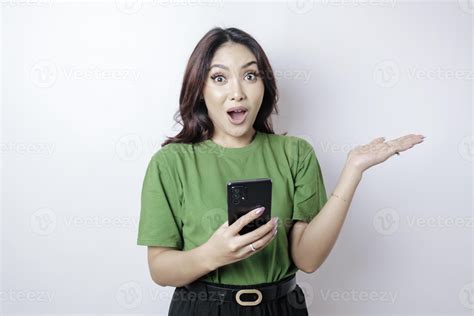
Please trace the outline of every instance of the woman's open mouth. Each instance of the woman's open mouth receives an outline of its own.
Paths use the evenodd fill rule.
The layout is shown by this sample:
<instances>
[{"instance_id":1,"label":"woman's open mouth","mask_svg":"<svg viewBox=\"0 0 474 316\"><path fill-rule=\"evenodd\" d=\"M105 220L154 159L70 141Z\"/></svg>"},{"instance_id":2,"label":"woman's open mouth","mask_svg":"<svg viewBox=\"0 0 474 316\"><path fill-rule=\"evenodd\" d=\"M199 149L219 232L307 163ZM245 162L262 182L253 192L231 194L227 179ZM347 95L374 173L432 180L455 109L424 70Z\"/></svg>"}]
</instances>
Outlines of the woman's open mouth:
<instances>
[{"instance_id":1,"label":"woman's open mouth","mask_svg":"<svg viewBox=\"0 0 474 316\"><path fill-rule=\"evenodd\" d=\"M233 111L227 112L230 122L235 125L239 125L243 123L245 120L248 114L248 110L241 110L237 111Z\"/></svg>"}]
</instances>

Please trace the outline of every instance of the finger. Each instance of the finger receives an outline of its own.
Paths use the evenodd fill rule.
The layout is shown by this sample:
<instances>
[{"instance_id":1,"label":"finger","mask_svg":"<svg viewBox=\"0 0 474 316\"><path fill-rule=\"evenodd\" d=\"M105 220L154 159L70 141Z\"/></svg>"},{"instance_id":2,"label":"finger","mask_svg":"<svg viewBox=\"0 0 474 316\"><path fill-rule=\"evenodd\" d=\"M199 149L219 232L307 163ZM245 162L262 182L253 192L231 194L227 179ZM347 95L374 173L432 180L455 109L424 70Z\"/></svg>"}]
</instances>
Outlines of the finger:
<instances>
[{"instance_id":1,"label":"finger","mask_svg":"<svg viewBox=\"0 0 474 316\"><path fill-rule=\"evenodd\" d=\"M266 235L271 232L273 232L277 225L277 223L275 224L274 220L279 218L275 217L267 222L267 223L252 231L237 237L237 242L239 246L241 246L249 244L258 240Z\"/></svg>"},{"instance_id":2,"label":"finger","mask_svg":"<svg viewBox=\"0 0 474 316\"><path fill-rule=\"evenodd\" d=\"M392 155L399 154L400 151L404 151L403 150L397 143L390 143L392 144L388 144L388 148L387 151L389 155Z\"/></svg>"},{"instance_id":3,"label":"finger","mask_svg":"<svg viewBox=\"0 0 474 316\"><path fill-rule=\"evenodd\" d=\"M406 150L413 147L414 145L423 141L421 137L414 135L410 134L412 135L407 135L402 137L395 140L388 141L387 144L388 144L390 148L390 152L389 153L393 155Z\"/></svg>"},{"instance_id":4,"label":"finger","mask_svg":"<svg viewBox=\"0 0 474 316\"><path fill-rule=\"evenodd\" d=\"M249 223L258 218L266 211L262 211L261 213L257 214L256 211L258 208L252 210L246 214L238 218L233 224L229 226L229 229L232 234L233 235L237 235L240 230Z\"/></svg>"},{"instance_id":5,"label":"finger","mask_svg":"<svg viewBox=\"0 0 474 316\"><path fill-rule=\"evenodd\" d=\"M276 236L278 234L275 234L273 230L272 230L259 240L246 244L244 247L239 250L238 255L239 257L243 256L247 257L260 251L266 247ZM255 249L257 250L254 251L252 250L251 245L252 244L254 248Z\"/></svg>"}]
</instances>

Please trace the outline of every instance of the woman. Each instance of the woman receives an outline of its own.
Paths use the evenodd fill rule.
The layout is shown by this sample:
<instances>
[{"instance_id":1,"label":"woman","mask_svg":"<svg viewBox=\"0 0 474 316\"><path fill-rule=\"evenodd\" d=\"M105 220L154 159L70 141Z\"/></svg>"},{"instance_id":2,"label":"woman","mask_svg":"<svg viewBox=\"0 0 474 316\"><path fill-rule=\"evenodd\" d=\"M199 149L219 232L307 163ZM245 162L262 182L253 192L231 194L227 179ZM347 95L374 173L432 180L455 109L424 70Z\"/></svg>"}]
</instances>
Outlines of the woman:
<instances>
[{"instance_id":1,"label":"woman","mask_svg":"<svg viewBox=\"0 0 474 316\"><path fill-rule=\"evenodd\" d=\"M334 192L327 198L321 170L312 145L300 137L274 134L270 116L273 111L277 112L278 93L272 69L262 48L250 35L236 28L213 28L199 41L190 58L185 72L179 102L183 128L177 135L164 142L161 149L153 155L146 171L142 189L138 244L148 246L148 261L151 277L159 285L176 287L168 315L308 315L304 294L295 281L295 273L300 270L311 274L323 263L333 247L345 218L355 190L365 170L422 141L423 136L412 134L387 142L381 137L364 146L358 146L350 152ZM258 217L257 212L250 212L229 226L227 220L226 185L229 180L272 178L272 220L251 232L240 235L239 230Z\"/></svg>"}]
</instances>

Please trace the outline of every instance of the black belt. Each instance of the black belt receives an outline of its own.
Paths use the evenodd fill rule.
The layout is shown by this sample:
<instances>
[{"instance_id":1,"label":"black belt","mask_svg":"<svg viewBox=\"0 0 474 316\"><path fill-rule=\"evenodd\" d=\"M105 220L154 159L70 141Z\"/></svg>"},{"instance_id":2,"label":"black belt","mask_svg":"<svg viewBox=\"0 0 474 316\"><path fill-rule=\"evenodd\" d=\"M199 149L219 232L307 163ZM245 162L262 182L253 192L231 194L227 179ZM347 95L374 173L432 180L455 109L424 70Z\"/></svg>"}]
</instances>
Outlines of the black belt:
<instances>
[{"instance_id":1,"label":"black belt","mask_svg":"<svg viewBox=\"0 0 474 316\"><path fill-rule=\"evenodd\" d=\"M213 301L226 302L233 302L243 306L254 306L264 302L274 300L286 295L296 288L296 279L295 274L273 283L265 283L247 286L218 284L205 281L196 281L184 286L189 291L200 296L205 296L204 299ZM253 296L253 300L241 299L248 295Z\"/></svg>"}]
</instances>

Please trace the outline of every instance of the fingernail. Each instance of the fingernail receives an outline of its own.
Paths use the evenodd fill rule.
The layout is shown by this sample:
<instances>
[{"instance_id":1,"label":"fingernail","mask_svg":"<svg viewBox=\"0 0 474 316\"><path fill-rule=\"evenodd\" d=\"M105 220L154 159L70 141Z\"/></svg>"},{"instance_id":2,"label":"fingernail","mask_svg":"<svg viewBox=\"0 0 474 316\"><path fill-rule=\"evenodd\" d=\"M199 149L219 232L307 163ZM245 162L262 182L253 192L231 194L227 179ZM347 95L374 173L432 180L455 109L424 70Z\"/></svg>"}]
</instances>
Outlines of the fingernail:
<instances>
[{"instance_id":1,"label":"fingernail","mask_svg":"<svg viewBox=\"0 0 474 316\"><path fill-rule=\"evenodd\" d=\"M258 208L255 212L257 214L259 214L263 212L265 208L266 207L260 207L262 208Z\"/></svg>"},{"instance_id":2,"label":"fingernail","mask_svg":"<svg viewBox=\"0 0 474 316\"><path fill-rule=\"evenodd\" d=\"M276 217L273 219L274 224L276 225L278 223L278 219L280 218Z\"/></svg>"}]
</instances>

